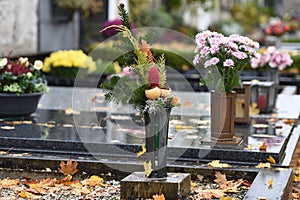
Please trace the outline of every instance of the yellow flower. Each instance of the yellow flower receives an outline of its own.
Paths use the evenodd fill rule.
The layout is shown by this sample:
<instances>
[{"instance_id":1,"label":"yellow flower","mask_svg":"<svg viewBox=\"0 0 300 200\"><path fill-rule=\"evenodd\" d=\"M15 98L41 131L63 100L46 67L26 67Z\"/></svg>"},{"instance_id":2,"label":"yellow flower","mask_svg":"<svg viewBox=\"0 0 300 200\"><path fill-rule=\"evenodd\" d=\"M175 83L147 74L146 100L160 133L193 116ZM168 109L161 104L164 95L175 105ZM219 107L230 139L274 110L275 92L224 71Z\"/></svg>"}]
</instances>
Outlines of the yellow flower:
<instances>
[{"instance_id":1,"label":"yellow flower","mask_svg":"<svg viewBox=\"0 0 300 200\"><path fill-rule=\"evenodd\" d=\"M43 71L46 72L50 72L52 67L63 67L70 68L74 67L79 68L84 68L88 70L90 72L92 72L96 70L96 63L94 62L92 57L88 56L81 50L59 50L59 51L51 53L50 56L45 59L44 64Z\"/></svg>"}]
</instances>

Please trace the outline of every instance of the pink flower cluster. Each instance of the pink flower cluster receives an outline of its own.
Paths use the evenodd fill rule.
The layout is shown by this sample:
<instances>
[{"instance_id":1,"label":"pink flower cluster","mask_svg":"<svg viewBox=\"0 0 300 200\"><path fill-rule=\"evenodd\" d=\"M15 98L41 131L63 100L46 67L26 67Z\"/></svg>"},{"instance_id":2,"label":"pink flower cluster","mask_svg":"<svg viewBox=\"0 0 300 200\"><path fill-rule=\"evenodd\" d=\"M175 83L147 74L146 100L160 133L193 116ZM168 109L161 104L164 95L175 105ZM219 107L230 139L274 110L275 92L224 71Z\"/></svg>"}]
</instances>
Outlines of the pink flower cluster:
<instances>
[{"instance_id":1,"label":"pink flower cluster","mask_svg":"<svg viewBox=\"0 0 300 200\"><path fill-rule=\"evenodd\" d=\"M195 50L195 56L193 62L195 65L204 60L204 67L206 68L213 65L218 65L218 66L222 65L222 67L229 67L231 68L238 64L240 60L241 61L249 60L255 52L255 49L259 47L259 43L255 42L249 38L244 36L241 36L237 34L233 34L227 37L222 34L216 32L212 32L208 30L197 34L195 38L195 43L196 41L197 46Z\"/></svg>"},{"instance_id":2,"label":"pink flower cluster","mask_svg":"<svg viewBox=\"0 0 300 200\"><path fill-rule=\"evenodd\" d=\"M268 66L272 68L277 68L280 70L282 70L293 63L293 61L290 56L287 52L281 52L274 46L269 46L264 53L257 53L254 58L251 59L251 66L252 68L256 68L266 66Z\"/></svg>"}]
</instances>

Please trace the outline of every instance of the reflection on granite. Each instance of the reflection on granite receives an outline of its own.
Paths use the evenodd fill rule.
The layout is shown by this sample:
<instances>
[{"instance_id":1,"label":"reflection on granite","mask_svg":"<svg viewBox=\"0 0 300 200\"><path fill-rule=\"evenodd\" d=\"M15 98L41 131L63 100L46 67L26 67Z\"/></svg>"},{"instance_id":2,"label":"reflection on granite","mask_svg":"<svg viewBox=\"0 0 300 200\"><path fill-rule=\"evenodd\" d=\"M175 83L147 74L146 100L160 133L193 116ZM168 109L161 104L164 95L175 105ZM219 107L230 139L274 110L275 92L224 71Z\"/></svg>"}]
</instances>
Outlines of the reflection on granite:
<instances>
[{"instance_id":1,"label":"reflection on granite","mask_svg":"<svg viewBox=\"0 0 300 200\"><path fill-rule=\"evenodd\" d=\"M42 98L37 112L28 117L5 119L0 120L0 150L15 148L26 149L30 151L68 151L78 153L114 154L120 154L125 155L138 152L145 139L143 122L134 110L129 106L123 106L105 102L103 94L100 89L82 88L74 89L51 87L49 94L45 94ZM231 145L217 146L215 142L207 143L210 139L210 122L209 93L179 92L175 94L181 98L181 106L172 110L169 129L168 152L169 157L194 160L203 159L216 159L243 162L265 162L267 157L272 156L278 163L284 159L287 142L291 134L293 123L288 123L268 115L260 115L252 117L250 125L235 125L235 136L243 139L239 145ZM258 150L264 141L268 145L265 152ZM75 114L66 114L66 108L73 108Z\"/></svg>"}]
</instances>

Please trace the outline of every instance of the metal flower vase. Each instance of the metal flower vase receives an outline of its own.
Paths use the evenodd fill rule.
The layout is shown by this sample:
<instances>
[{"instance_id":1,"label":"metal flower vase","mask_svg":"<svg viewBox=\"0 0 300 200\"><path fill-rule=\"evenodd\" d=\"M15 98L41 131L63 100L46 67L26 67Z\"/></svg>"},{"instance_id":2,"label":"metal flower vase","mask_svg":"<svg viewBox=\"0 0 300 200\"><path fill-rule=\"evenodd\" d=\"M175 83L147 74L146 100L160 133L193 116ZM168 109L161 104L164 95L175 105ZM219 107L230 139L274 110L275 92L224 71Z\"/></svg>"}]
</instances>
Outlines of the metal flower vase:
<instances>
[{"instance_id":1,"label":"metal flower vase","mask_svg":"<svg viewBox=\"0 0 300 200\"><path fill-rule=\"evenodd\" d=\"M167 177L167 171L166 164L167 156L166 158L168 136L169 122L171 109L160 109L152 113L146 112L144 115L145 122L146 142L146 150L147 162L151 161L152 172L147 178L163 178Z\"/></svg>"},{"instance_id":2,"label":"metal flower vase","mask_svg":"<svg viewBox=\"0 0 300 200\"><path fill-rule=\"evenodd\" d=\"M267 70L267 81L271 81L274 82L275 85L279 85L279 75L278 68L276 68L268 67Z\"/></svg>"},{"instance_id":3,"label":"metal flower vase","mask_svg":"<svg viewBox=\"0 0 300 200\"><path fill-rule=\"evenodd\" d=\"M233 140L234 133L235 111L235 105L236 93L215 92L211 92L211 137L212 139L221 140Z\"/></svg>"}]
</instances>

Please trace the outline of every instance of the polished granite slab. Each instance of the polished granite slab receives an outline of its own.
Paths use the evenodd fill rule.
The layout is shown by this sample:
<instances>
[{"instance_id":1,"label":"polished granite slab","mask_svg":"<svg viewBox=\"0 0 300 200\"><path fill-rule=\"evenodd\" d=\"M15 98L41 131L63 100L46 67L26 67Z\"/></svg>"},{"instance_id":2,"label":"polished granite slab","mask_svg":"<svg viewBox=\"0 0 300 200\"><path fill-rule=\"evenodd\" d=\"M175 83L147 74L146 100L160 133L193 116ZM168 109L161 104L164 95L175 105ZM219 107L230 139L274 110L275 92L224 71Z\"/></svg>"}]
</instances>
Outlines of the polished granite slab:
<instances>
[{"instance_id":1,"label":"polished granite slab","mask_svg":"<svg viewBox=\"0 0 300 200\"><path fill-rule=\"evenodd\" d=\"M61 153L71 153L79 155L91 155L98 158L104 155L124 156L134 158L144 142L144 130L143 123L135 111L129 107L105 102L102 90L83 88L67 88L51 87L50 92L42 97L37 112L28 117L4 119L0 119L0 150L21 150L30 152ZM221 160L227 162L247 164L252 163L265 162L270 155L279 163L289 163L283 160L294 150L291 146L289 153L285 152L293 136L293 140L299 137L299 132L294 130L293 123L289 123L284 119L267 115L254 116L249 125L236 125L235 129L237 137L243 138L243 142L238 145L217 145L213 142L209 143L203 141L210 137L209 128L209 93L176 92L176 95L181 97L182 106L172 110L170 124L168 146L168 159L174 160L197 161ZM267 148L265 152L258 149L265 141ZM296 113L289 115L291 120L296 120ZM279 102L284 105L284 98L279 98Z\"/></svg>"}]
</instances>

